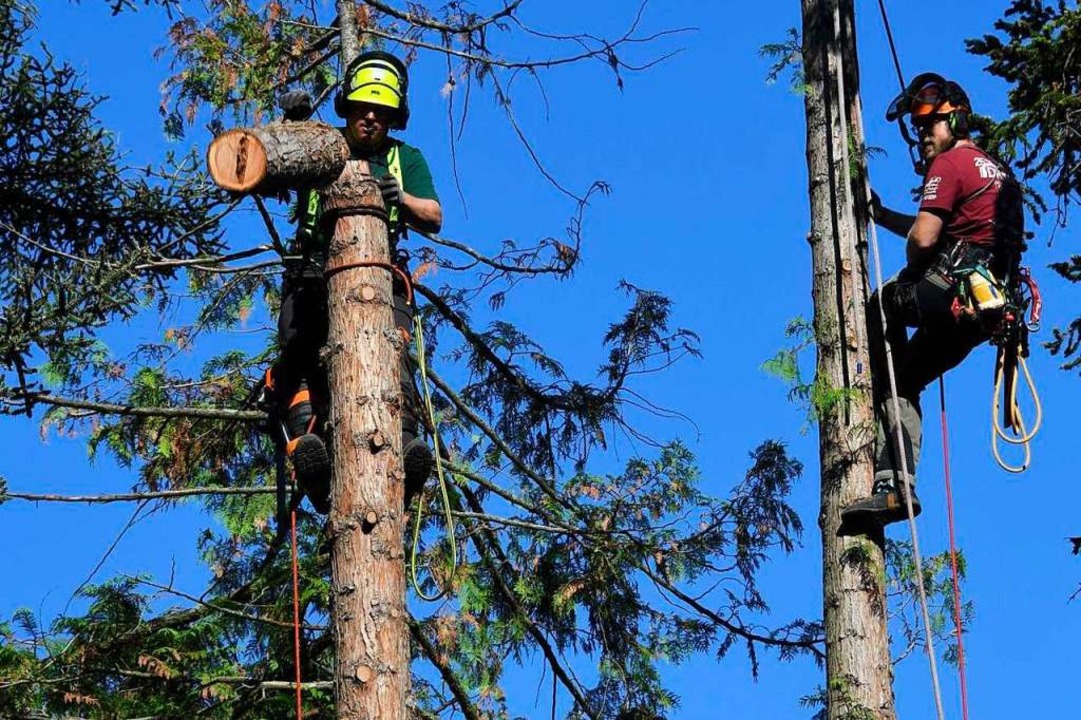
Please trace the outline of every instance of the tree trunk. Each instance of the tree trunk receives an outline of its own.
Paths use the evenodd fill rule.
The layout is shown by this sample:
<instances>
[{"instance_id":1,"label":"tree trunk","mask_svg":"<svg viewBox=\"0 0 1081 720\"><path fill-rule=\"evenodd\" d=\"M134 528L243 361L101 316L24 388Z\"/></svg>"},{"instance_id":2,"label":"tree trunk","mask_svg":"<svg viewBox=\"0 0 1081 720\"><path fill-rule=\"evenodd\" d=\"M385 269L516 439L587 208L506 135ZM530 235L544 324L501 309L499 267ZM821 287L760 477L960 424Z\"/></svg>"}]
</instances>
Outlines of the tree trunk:
<instances>
[{"instance_id":1,"label":"tree trunk","mask_svg":"<svg viewBox=\"0 0 1081 720\"><path fill-rule=\"evenodd\" d=\"M871 717L886 720L895 719L886 613L883 536L838 537L841 508L870 492L873 478L873 414L865 328L866 273L865 224L862 151L849 163L849 147L862 148L862 130L858 108L858 72L851 0L803 0L803 62L806 80L807 152L812 222L808 239L812 248L814 325L818 353L816 373L822 487L819 523L822 532L827 663L827 707L829 720Z\"/></svg>"},{"instance_id":2,"label":"tree trunk","mask_svg":"<svg viewBox=\"0 0 1081 720\"><path fill-rule=\"evenodd\" d=\"M277 187L321 186L325 219L334 219L328 262L328 340L324 355L330 388L330 446L333 468L331 486L331 594L336 657L337 717L346 720L404 720L410 679L409 637L405 604L406 590L403 536L404 474L401 459L399 355L405 348L393 323L390 255L383 199L365 161L337 161L341 132L315 123L290 123L230 131L230 137L256 139L258 143L221 142L210 154L213 177L225 187L236 179L240 151L267 159L257 181L245 175L245 189L261 191Z\"/></svg>"},{"instance_id":3,"label":"tree trunk","mask_svg":"<svg viewBox=\"0 0 1081 720\"><path fill-rule=\"evenodd\" d=\"M331 395L332 507L330 515L333 624L336 651L337 717L346 720L404 720L410 676L403 535L404 474L401 465L398 359L403 343L393 325L391 275L386 267L348 267L357 263L390 263L386 224L381 216L364 212L338 217L329 254L329 334L326 356ZM363 161L350 161L339 179L323 191L325 211L383 209L382 198Z\"/></svg>"},{"instance_id":4,"label":"tree trunk","mask_svg":"<svg viewBox=\"0 0 1081 720\"><path fill-rule=\"evenodd\" d=\"M357 0L337 0L336 5L339 24L341 68L348 68L349 64L360 52L360 42L358 33L357 12ZM348 78L342 77L343 82L348 82Z\"/></svg>"}]
</instances>

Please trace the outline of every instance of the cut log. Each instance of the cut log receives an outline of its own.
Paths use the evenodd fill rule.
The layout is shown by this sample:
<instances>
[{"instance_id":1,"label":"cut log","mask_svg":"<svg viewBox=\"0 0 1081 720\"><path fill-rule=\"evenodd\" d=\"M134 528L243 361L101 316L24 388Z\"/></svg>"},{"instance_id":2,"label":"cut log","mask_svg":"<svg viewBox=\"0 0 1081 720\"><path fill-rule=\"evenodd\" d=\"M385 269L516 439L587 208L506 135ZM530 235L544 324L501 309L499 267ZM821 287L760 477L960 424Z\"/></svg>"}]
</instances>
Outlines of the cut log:
<instances>
[{"instance_id":1,"label":"cut log","mask_svg":"<svg viewBox=\"0 0 1081 720\"><path fill-rule=\"evenodd\" d=\"M208 148L207 157L210 174L216 184L227 190L244 193L267 192L304 187L320 187L340 176L351 153L341 130L320 122L302 122L279 122L257 127L228 130L217 137Z\"/></svg>"}]
</instances>

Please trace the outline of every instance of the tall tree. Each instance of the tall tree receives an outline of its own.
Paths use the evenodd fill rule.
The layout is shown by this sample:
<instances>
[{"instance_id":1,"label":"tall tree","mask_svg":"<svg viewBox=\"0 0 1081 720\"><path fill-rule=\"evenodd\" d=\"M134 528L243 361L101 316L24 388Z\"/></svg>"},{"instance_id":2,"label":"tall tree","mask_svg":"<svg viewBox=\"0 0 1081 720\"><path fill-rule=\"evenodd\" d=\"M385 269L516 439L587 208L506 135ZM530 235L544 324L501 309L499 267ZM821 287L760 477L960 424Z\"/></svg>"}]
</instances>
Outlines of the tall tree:
<instances>
[{"instance_id":1,"label":"tall tree","mask_svg":"<svg viewBox=\"0 0 1081 720\"><path fill-rule=\"evenodd\" d=\"M807 152L811 206L812 291L814 303L814 336L818 355L814 394L820 434L821 492L820 528L822 532L824 575L824 621L826 630L827 716L830 720L867 717L887 719L895 717L887 624L883 536L839 536L841 508L867 493L873 474L871 450L874 434L865 328L866 276L865 199L863 158L848 149L862 147L863 132L858 97L858 71L852 0L803 0L803 64L807 126Z\"/></svg>"},{"instance_id":2,"label":"tall tree","mask_svg":"<svg viewBox=\"0 0 1081 720\"><path fill-rule=\"evenodd\" d=\"M438 492L422 505L424 527L414 549L422 593L448 592L439 604L412 603L407 618L414 656L410 707L418 717L505 717L510 711L503 680L508 666L538 663L569 702L568 717L609 720L667 713L678 701L660 677L659 658L675 662L708 649L722 656L738 645L745 649L756 673L761 650L822 658L820 625L798 620L774 628L759 625L768 606L755 579L772 551L793 549L802 528L787 499L801 468L776 441L755 448L746 474L724 499L702 493L694 458L679 442L660 442L613 474L596 471L597 454L616 431L634 432L635 379L698 351L695 335L672 324L670 302L661 294L625 284L628 307L601 338L604 355L598 381L580 382L521 329L499 318L481 325L485 302L498 309L523 280L553 283L568 279L578 263L585 201L604 186L570 194L575 212L568 237L478 250L483 244L429 236L414 253L447 280L438 287L419 282L437 430L453 479L445 487L455 528L441 533ZM86 318L70 317L72 298L57 301L55 315L81 334L139 307L149 298L191 309L196 320L119 356L91 343L74 359L33 336L22 369L6 361L8 380L48 368L48 388L10 381L1 398L14 411L32 411L65 431L87 433L92 450L110 453L139 471L137 492L92 501L134 500L153 507L195 497L220 523L198 539L215 579L203 592L125 576L86 589L88 611L42 626L27 612L0 628L0 711L15 716L36 712L123 717L287 717L294 665L290 569L281 526L274 523L274 462L270 444L257 427L264 418L246 403L250 386L273 350L215 350L214 335L235 329L264 298L275 303L280 231L266 199L241 201L266 220L266 241L220 243L210 203L190 223L175 218L117 248L116 259L70 241L84 234L45 236L51 263L71 274L98 267L118 273L107 285L85 286L86 301L111 302L130 287L131 302ZM300 83L325 100L337 75L325 61L339 51L338 17L321 17L314 3L210 0L206 15L186 15L182 3L164 3L178 14L170 39L175 67L164 109L169 132L194 134L193 122L267 119L278 91ZM561 37L530 30L517 15L518 1L481 17L457 2L441 7L413 3L407 12L376 0L355 5L363 36L442 55L452 91L489 89L517 131L508 89L512 75L572 61L602 62L620 83L632 67L622 55L641 45L636 19L625 36L603 40L584 33ZM333 715L337 660L327 624L332 598L321 518L299 514L304 712ZM500 42L511 48L530 41L555 43L539 63L501 52ZM199 172L179 176L227 209L242 202L207 194ZM16 267L9 287L29 282L32 262ZM578 661L600 669L589 682L574 671ZM156 613L151 600L170 597L178 607ZM19 33L6 57L27 58ZM65 285L83 300L79 275ZM451 105L460 124L469 103ZM35 496L6 489L7 500ZM143 217L135 207L121 217Z\"/></svg>"},{"instance_id":3,"label":"tall tree","mask_svg":"<svg viewBox=\"0 0 1081 720\"><path fill-rule=\"evenodd\" d=\"M1081 44L1081 9L1076 2L1059 1L1047 3L1037 0L1015 0L994 25L995 33L966 41L968 51L989 60L985 70L1009 83L1008 97L1010 117L1001 123L984 120L987 143L1003 157L1009 159L1025 182L1046 177L1053 199L1053 232L1067 225L1070 205L1081 200L1081 59L1075 49ZM1053 353L1062 357L1064 371L1081 369L1081 318L1079 314L1064 327L1052 329L1053 337L1045 346ZM1052 264L1050 268L1071 283L1081 283L1081 254L1073 253L1066 259ZM1036 205L1045 211L1051 207L1036 193ZM1078 552L1077 539L1071 539L1073 554Z\"/></svg>"},{"instance_id":4,"label":"tall tree","mask_svg":"<svg viewBox=\"0 0 1081 720\"><path fill-rule=\"evenodd\" d=\"M1046 178L1053 198L1054 226L1066 226L1070 205L1081 199L1081 59L1075 49L1081 42L1081 10L1076 2L1060 1L1047 3L1037 0L1015 0L995 24L995 33L967 41L968 51L988 59L987 71L1009 83L1008 97L1010 117L999 124L985 119L983 125L987 144L1013 163L1024 181ZM1067 370L1081 368L1081 316L1064 328L1055 329L1049 347L1053 353L1062 354ZM1069 259L1051 265L1056 272L1071 282L1081 282L1081 255L1073 254ZM1052 207L1038 197L1038 202L1044 210Z\"/></svg>"}]
</instances>

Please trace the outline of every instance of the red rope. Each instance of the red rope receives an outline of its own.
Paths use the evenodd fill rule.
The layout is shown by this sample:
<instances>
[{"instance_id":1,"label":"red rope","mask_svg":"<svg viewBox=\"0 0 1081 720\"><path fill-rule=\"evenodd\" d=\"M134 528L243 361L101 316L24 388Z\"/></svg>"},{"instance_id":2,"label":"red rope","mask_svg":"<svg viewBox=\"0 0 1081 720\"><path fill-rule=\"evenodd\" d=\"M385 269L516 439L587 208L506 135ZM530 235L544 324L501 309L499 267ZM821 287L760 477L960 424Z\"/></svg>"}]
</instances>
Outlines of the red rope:
<instances>
[{"instance_id":1,"label":"red rope","mask_svg":"<svg viewBox=\"0 0 1081 720\"><path fill-rule=\"evenodd\" d=\"M949 447L945 394L944 377L940 377L939 382L945 487L947 503L952 580L955 629L958 647L958 661L963 719L968 720L967 685L963 639L962 603L957 554Z\"/></svg>"},{"instance_id":2,"label":"red rope","mask_svg":"<svg viewBox=\"0 0 1081 720\"><path fill-rule=\"evenodd\" d=\"M367 268L380 268L388 270L399 277L405 285L408 305L413 305L413 285L412 278L401 268L393 264L376 261L357 261L359 262L348 263L336 266L327 267L324 272L324 279L328 280L333 276L348 269Z\"/></svg>"},{"instance_id":3,"label":"red rope","mask_svg":"<svg viewBox=\"0 0 1081 720\"><path fill-rule=\"evenodd\" d=\"M292 563L293 595L294 623L294 653L296 700L296 714L297 720L303 720L301 673L301 651L299 593L299 580L296 517L296 509L291 511Z\"/></svg>"}]
</instances>

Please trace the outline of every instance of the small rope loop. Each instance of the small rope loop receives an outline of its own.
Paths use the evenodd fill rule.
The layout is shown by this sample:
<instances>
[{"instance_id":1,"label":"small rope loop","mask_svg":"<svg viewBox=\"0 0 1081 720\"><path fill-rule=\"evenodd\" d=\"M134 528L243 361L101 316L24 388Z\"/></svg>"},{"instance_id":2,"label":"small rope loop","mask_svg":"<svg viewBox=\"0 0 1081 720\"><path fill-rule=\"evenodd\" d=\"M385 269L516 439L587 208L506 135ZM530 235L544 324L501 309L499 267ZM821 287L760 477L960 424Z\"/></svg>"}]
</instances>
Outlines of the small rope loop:
<instances>
[{"instance_id":1,"label":"small rope loop","mask_svg":"<svg viewBox=\"0 0 1081 720\"><path fill-rule=\"evenodd\" d=\"M422 320L419 315L414 315L414 340L426 411L432 428L433 449L448 541L451 553L451 565L450 578L453 579L457 572L459 554L447 480L444 471L440 438L436 421L433 402L427 376L426 359ZM414 520L414 528L410 561L411 580L415 591L422 600L433 602L443 598L449 591L449 587L441 588L435 595L427 595L421 587L417 571L424 496L423 489L417 502Z\"/></svg>"},{"instance_id":2,"label":"small rope loop","mask_svg":"<svg viewBox=\"0 0 1081 720\"><path fill-rule=\"evenodd\" d=\"M328 280L335 275L348 270L360 268L381 268L387 270L402 280L406 290L406 300L410 307L414 307L414 294L412 277L400 267L391 263L376 261L358 261L356 262L327 267L324 273L324 279Z\"/></svg>"}]
</instances>

